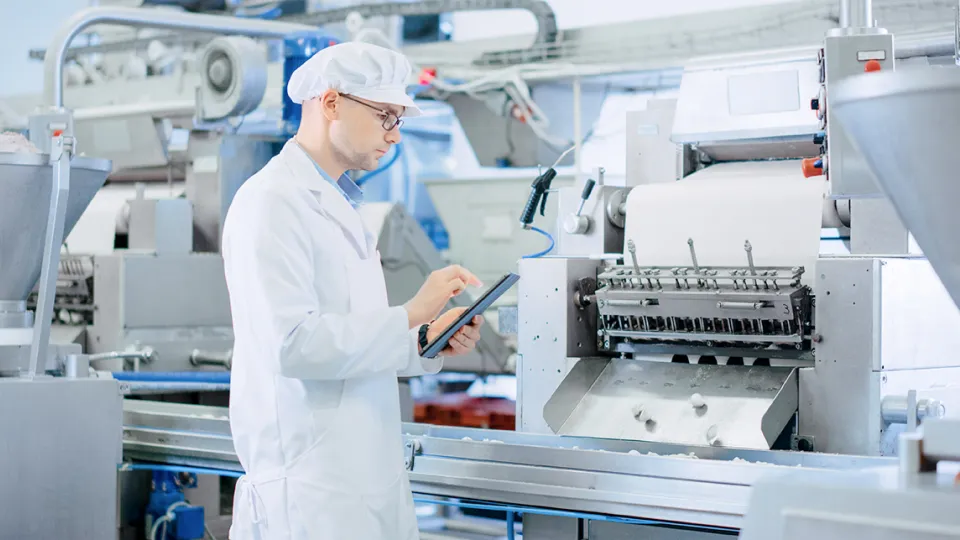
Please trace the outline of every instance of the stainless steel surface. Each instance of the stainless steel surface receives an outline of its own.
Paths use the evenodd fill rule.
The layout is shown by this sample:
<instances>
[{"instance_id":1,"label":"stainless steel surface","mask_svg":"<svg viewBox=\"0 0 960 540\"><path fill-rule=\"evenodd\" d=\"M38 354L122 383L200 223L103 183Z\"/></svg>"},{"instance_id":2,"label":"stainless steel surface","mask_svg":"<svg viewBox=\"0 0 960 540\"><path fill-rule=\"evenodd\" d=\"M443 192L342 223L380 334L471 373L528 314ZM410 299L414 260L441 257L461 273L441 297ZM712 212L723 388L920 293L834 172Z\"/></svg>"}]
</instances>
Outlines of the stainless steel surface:
<instances>
[{"instance_id":1,"label":"stainless steel surface","mask_svg":"<svg viewBox=\"0 0 960 540\"><path fill-rule=\"evenodd\" d=\"M35 380L0 379L0 408L7 412L0 417L0 429L5 441L0 447L0 498L5 502L0 507L0 540L85 538L90 539L116 538L117 514L117 467L121 460L121 398L115 381L86 379L40 378Z\"/></svg>"},{"instance_id":2,"label":"stainless steel surface","mask_svg":"<svg viewBox=\"0 0 960 540\"><path fill-rule=\"evenodd\" d=\"M0 301L0 329L5 328L28 328L32 327L34 321L32 312L26 310L26 301Z\"/></svg>"},{"instance_id":3,"label":"stainless steel surface","mask_svg":"<svg viewBox=\"0 0 960 540\"><path fill-rule=\"evenodd\" d=\"M195 370L189 359L194 350L228 350L234 345L229 302L220 254L211 253L170 254L161 256L145 253L116 253L95 258L94 282L96 317L88 332L90 353L105 353L150 347L156 354L154 361L141 365L141 369L153 371Z\"/></svg>"},{"instance_id":4,"label":"stainless steel surface","mask_svg":"<svg viewBox=\"0 0 960 540\"><path fill-rule=\"evenodd\" d=\"M953 68L925 68L876 73L851 78L836 85L831 94L831 110L862 154L903 221L908 227L956 303L960 304L960 243L956 242L954 231L960 230L960 216L955 203L960 199L960 184L956 180L956 169L953 158L960 136L958 124L943 119L960 117L960 70Z\"/></svg>"},{"instance_id":5,"label":"stainless steel surface","mask_svg":"<svg viewBox=\"0 0 960 540\"><path fill-rule=\"evenodd\" d=\"M16 231L16 234L0 234L0 256L3 262L0 266L0 299L14 301L25 300L39 279L43 260L44 238L47 222L47 210L51 196L53 169L46 154L22 154L0 153L0 232ZM66 206L64 221L64 236L68 235L77 221L105 180L111 168L109 161L74 156L70 164L70 190Z\"/></svg>"},{"instance_id":6,"label":"stainless steel surface","mask_svg":"<svg viewBox=\"0 0 960 540\"><path fill-rule=\"evenodd\" d=\"M553 433L544 419L544 406L576 363L578 358L596 356L596 305L591 305L579 310L571 301L579 286L579 279L595 276L600 261L585 259L539 258L520 260L519 271L521 276L537 276L537 280L521 278L517 286L519 296L517 426L518 431L537 433Z\"/></svg>"},{"instance_id":7,"label":"stainless steel surface","mask_svg":"<svg viewBox=\"0 0 960 540\"><path fill-rule=\"evenodd\" d=\"M828 151L828 167L825 173L831 184L831 195L836 198L857 197L880 197L882 194L871 171L860 152L855 148L844 124L835 120L837 110L835 106L836 88L844 79L863 74L868 58L880 62L882 72L893 72L895 67L894 37L890 34L873 32L861 35L828 35L824 40L824 58L825 86L829 91L820 110L826 114L825 132Z\"/></svg>"},{"instance_id":8,"label":"stainless steel surface","mask_svg":"<svg viewBox=\"0 0 960 540\"><path fill-rule=\"evenodd\" d=\"M707 445L759 449L770 449L797 412L797 378L795 369L752 366L696 365L624 359L587 358L579 361L544 407L543 415L554 433L563 435L696 445Z\"/></svg>"},{"instance_id":9,"label":"stainless steel surface","mask_svg":"<svg viewBox=\"0 0 960 540\"><path fill-rule=\"evenodd\" d=\"M402 424L405 442L419 442L420 450L414 459L410 479L415 493L455 497L725 527L737 527L742 519L751 485L767 475L787 471L789 467L799 467L806 478L832 478L839 470L893 464L896 460L793 452L763 451L582 438L488 430L449 428L416 424ZM124 402L124 458L239 469L230 439L229 422L225 408L138 401Z\"/></svg>"},{"instance_id":10,"label":"stainless steel surface","mask_svg":"<svg viewBox=\"0 0 960 540\"><path fill-rule=\"evenodd\" d=\"M880 454L880 440L884 429L880 408L880 360L881 260L872 258L819 259L816 270L816 317L818 338L815 367L800 369L800 386L799 434L813 437L816 451L869 455Z\"/></svg>"},{"instance_id":11,"label":"stainless steel surface","mask_svg":"<svg viewBox=\"0 0 960 540\"><path fill-rule=\"evenodd\" d=\"M648 101L646 111L626 111L626 185L631 186L650 183L674 181L682 177L680 163L682 152L676 143L670 140L677 106L677 99L652 99Z\"/></svg>"},{"instance_id":12,"label":"stainless steel surface","mask_svg":"<svg viewBox=\"0 0 960 540\"><path fill-rule=\"evenodd\" d=\"M811 141L819 129L817 117L808 110L809 98L818 94L818 68L815 49L771 52L721 65L712 59L686 66L681 83L671 138L674 143L694 145L713 159L720 161L766 159L772 156L780 158L799 158L817 154L818 146Z\"/></svg>"},{"instance_id":13,"label":"stainless steel surface","mask_svg":"<svg viewBox=\"0 0 960 540\"><path fill-rule=\"evenodd\" d=\"M801 538L815 538L819 540L845 540L854 538L932 540L956 540L960 532L960 515L956 510L960 502L960 491L953 482L952 475L938 475L934 473L904 475L894 466L880 469L812 479L799 474L790 474L762 479L756 483L740 536L744 540L789 540Z\"/></svg>"},{"instance_id":14,"label":"stainless steel surface","mask_svg":"<svg viewBox=\"0 0 960 540\"><path fill-rule=\"evenodd\" d=\"M60 26L45 54L44 100L46 104L58 108L63 108L63 80L62 67L67 49L73 39L85 29L95 24L109 24L140 28L157 28L267 38L281 38L294 32L311 32L316 30L313 26L265 20L186 13L176 11L113 7L91 7L78 12Z\"/></svg>"},{"instance_id":15,"label":"stainless steel surface","mask_svg":"<svg viewBox=\"0 0 960 540\"><path fill-rule=\"evenodd\" d=\"M909 232L897 215L889 200L885 198L877 198L861 199L850 199L850 250L852 254L861 255L889 255L908 254L910 249Z\"/></svg>"}]
</instances>

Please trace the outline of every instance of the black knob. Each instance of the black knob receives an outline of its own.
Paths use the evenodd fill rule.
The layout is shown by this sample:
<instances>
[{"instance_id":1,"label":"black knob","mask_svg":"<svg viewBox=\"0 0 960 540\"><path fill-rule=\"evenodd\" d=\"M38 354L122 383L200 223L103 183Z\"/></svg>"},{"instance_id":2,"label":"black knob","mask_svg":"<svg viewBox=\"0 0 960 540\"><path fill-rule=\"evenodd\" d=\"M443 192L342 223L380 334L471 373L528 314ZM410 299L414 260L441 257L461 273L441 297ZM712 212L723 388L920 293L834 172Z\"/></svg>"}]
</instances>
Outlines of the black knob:
<instances>
[{"instance_id":1,"label":"black knob","mask_svg":"<svg viewBox=\"0 0 960 540\"><path fill-rule=\"evenodd\" d=\"M811 101L811 109L814 110L819 110L820 106L819 99L814 97Z\"/></svg>"},{"instance_id":2,"label":"black knob","mask_svg":"<svg viewBox=\"0 0 960 540\"><path fill-rule=\"evenodd\" d=\"M824 143L825 139L825 134L821 132L814 135L813 140L814 144L818 145L822 145Z\"/></svg>"}]
</instances>

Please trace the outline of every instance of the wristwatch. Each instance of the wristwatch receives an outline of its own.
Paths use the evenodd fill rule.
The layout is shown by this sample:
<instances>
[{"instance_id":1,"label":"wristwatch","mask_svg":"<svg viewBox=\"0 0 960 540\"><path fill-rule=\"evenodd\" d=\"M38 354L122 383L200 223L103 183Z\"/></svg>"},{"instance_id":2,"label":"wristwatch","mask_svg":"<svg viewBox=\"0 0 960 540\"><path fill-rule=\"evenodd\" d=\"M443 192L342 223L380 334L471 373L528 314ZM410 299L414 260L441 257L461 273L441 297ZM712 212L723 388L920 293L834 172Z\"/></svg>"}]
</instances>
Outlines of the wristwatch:
<instances>
[{"instance_id":1,"label":"wristwatch","mask_svg":"<svg viewBox=\"0 0 960 540\"><path fill-rule=\"evenodd\" d=\"M420 352L423 353L426 349L428 345L427 334L429 328L429 324L424 324L420 326L418 333L418 343L420 348Z\"/></svg>"}]
</instances>

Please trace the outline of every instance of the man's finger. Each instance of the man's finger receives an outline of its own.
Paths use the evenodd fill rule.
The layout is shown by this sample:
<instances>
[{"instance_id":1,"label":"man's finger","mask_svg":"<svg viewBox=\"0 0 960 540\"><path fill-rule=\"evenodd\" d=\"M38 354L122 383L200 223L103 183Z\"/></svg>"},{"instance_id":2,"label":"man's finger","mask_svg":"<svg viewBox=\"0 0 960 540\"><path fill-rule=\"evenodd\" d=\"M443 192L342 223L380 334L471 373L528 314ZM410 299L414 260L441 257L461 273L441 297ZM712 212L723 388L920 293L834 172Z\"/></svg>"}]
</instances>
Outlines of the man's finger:
<instances>
[{"instance_id":1,"label":"man's finger","mask_svg":"<svg viewBox=\"0 0 960 540\"><path fill-rule=\"evenodd\" d=\"M451 296L456 296L460 294L465 288L465 282L458 277L455 277L449 281L448 285L448 289Z\"/></svg>"},{"instance_id":2,"label":"man's finger","mask_svg":"<svg viewBox=\"0 0 960 540\"><path fill-rule=\"evenodd\" d=\"M456 277L462 280L464 283L478 287L482 287L483 285L482 281L471 272L459 265L452 265L446 268L450 274L450 277Z\"/></svg>"},{"instance_id":3,"label":"man's finger","mask_svg":"<svg viewBox=\"0 0 960 540\"><path fill-rule=\"evenodd\" d=\"M480 339L480 333L478 328L468 325L461 327L459 332L469 339L476 341Z\"/></svg>"}]
</instances>

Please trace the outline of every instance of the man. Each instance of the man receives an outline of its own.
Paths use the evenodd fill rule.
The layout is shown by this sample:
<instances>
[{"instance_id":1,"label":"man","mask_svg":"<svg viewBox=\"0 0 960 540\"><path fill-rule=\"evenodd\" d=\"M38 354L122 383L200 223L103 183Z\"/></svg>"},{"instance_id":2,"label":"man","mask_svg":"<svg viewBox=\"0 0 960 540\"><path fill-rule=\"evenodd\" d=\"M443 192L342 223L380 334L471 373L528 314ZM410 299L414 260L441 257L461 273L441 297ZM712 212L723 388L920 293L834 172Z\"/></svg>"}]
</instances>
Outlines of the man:
<instances>
[{"instance_id":1,"label":"man","mask_svg":"<svg viewBox=\"0 0 960 540\"><path fill-rule=\"evenodd\" d=\"M296 136L260 171L239 188L226 217L222 246L235 335L230 402L231 425L236 452L247 474L237 482L231 537L235 540L323 539L338 540L410 540L419 538L411 493L404 465L397 377L439 372L442 360L420 358L421 347L453 322L463 309L451 310L436 318L449 300L469 285L482 285L472 273L455 266L432 273L416 296L404 306L389 307L381 264L373 236L363 226L356 208L362 192L344 173L356 169L373 170L392 145L400 142L400 118L421 113L404 91L411 69L406 59L394 51L362 43L344 43L320 51L292 74L287 90L292 101L302 104L302 121ZM481 318L462 328L450 342L443 355L465 354L476 346Z\"/></svg>"}]
</instances>

